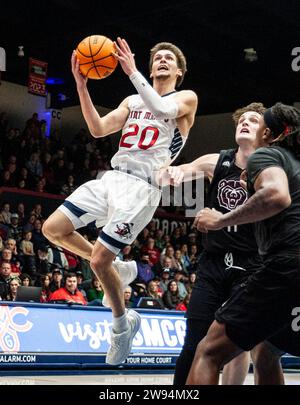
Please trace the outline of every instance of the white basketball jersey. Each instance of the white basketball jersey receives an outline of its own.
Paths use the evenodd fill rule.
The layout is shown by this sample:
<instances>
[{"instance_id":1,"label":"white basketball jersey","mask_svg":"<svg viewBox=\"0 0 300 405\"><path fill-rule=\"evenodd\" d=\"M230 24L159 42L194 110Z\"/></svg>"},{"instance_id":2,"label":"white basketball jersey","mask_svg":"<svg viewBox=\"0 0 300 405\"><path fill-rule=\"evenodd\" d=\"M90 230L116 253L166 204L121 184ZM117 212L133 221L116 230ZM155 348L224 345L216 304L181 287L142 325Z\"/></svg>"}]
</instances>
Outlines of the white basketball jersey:
<instances>
[{"instance_id":1,"label":"white basketball jersey","mask_svg":"<svg viewBox=\"0 0 300 405\"><path fill-rule=\"evenodd\" d=\"M111 163L113 168L118 167L122 169L129 170L134 174L140 175L146 177L152 177L153 173L161 168L170 164L177 156L184 145L186 138L181 135L176 125L176 119L156 119L146 106L138 93L129 97L128 104L130 112L127 120L123 128L118 152L113 156ZM164 96L165 97L172 97L175 92Z\"/></svg>"}]
</instances>

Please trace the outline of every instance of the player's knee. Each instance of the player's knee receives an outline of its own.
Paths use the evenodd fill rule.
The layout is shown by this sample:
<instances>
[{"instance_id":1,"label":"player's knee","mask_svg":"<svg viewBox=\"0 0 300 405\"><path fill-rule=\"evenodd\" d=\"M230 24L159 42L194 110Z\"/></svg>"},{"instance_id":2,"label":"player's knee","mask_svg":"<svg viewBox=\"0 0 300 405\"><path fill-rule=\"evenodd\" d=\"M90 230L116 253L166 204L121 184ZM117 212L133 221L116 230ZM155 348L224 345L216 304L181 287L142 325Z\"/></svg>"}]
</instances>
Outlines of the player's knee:
<instances>
[{"instance_id":1,"label":"player's knee","mask_svg":"<svg viewBox=\"0 0 300 405\"><path fill-rule=\"evenodd\" d=\"M49 240L51 241L52 239L52 229L51 222L48 220L47 220L43 223L42 228L42 232L45 237Z\"/></svg>"},{"instance_id":2,"label":"player's knee","mask_svg":"<svg viewBox=\"0 0 300 405\"><path fill-rule=\"evenodd\" d=\"M92 255L90 263L92 270L102 278L106 274L108 266L109 267L110 267L112 260L105 255L104 252L98 252L97 255Z\"/></svg>"},{"instance_id":3,"label":"player's knee","mask_svg":"<svg viewBox=\"0 0 300 405\"><path fill-rule=\"evenodd\" d=\"M209 341L207 338L205 338L201 340L202 341L198 344L197 351L197 352L200 357L213 358L215 354L214 347L215 347L214 342Z\"/></svg>"},{"instance_id":4,"label":"player's knee","mask_svg":"<svg viewBox=\"0 0 300 405\"><path fill-rule=\"evenodd\" d=\"M101 269L102 263L101 259L98 257L93 257L93 255L90 262L90 266L93 271L95 271Z\"/></svg>"},{"instance_id":5,"label":"player's knee","mask_svg":"<svg viewBox=\"0 0 300 405\"><path fill-rule=\"evenodd\" d=\"M63 237L63 232L61 227L56 225L58 224L54 221L50 219L47 219L44 223L42 227L42 232L43 234L48 240L52 242L56 242Z\"/></svg>"},{"instance_id":6,"label":"player's knee","mask_svg":"<svg viewBox=\"0 0 300 405\"><path fill-rule=\"evenodd\" d=\"M224 361L221 348L218 346L218 342L212 339L207 339L207 337L203 339L202 339L197 348L197 355L203 359L204 359L209 362L219 366L220 367L223 365Z\"/></svg>"}]
</instances>

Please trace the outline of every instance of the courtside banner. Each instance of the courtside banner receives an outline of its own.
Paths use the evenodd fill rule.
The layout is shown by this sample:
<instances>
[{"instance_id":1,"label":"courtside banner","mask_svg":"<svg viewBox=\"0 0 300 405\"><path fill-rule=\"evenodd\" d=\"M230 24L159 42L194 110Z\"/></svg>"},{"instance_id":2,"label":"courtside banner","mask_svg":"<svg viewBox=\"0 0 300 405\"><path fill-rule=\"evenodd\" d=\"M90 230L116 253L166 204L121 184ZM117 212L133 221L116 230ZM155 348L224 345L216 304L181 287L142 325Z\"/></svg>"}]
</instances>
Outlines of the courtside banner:
<instances>
[{"instance_id":1,"label":"courtside banner","mask_svg":"<svg viewBox=\"0 0 300 405\"><path fill-rule=\"evenodd\" d=\"M28 92L37 95L42 96L46 96L46 86L47 70L48 64L49 63L38 60L31 58L29 58L29 65L28 88Z\"/></svg>"},{"instance_id":2,"label":"courtside banner","mask_svg":"<svg viewBox=\"0 0 300 405\"><path fill-rule=\"evenodd\" d=\"M59 305L16 303L1 302L0 307L0 367L25 366L37 366L42 364L52 366L71 364L77 366L84 363L94 365L105 364L105 355L110 344L110 331L112 324L111 311L105 308ZM174 366L183 344L185 334L186 324L183 313L172 311L159 311L139 310L142 317L141 327L133 341L132 353L128 358L123 366Z\"/></svg>"}]
</instances>

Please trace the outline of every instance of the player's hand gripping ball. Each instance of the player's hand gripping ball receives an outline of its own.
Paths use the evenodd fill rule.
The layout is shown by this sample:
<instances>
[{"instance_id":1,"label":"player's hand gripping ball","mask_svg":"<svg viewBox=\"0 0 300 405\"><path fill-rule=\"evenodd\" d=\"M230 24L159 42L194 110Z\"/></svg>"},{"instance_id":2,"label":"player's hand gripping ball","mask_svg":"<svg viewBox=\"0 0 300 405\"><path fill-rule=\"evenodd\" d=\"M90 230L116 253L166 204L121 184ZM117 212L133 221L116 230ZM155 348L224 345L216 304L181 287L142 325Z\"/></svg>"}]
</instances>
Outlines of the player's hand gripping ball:
<instances>
[{"instance_id":1,"label":"player's hand gripping ball","mask_svg":"<svg viewBox=\"0 0 300 405\"><path fill-rule=\"evenodd\" d=\"M76 54L79 61L80 70L83 75L91 79L102 79L110 75L115 69L119 61L115 58L114 54L116 51L113 41L108 38L104 36L98 35L92 35L82 40L78 45L76 49Z\"/></svg>"}]
</instances>

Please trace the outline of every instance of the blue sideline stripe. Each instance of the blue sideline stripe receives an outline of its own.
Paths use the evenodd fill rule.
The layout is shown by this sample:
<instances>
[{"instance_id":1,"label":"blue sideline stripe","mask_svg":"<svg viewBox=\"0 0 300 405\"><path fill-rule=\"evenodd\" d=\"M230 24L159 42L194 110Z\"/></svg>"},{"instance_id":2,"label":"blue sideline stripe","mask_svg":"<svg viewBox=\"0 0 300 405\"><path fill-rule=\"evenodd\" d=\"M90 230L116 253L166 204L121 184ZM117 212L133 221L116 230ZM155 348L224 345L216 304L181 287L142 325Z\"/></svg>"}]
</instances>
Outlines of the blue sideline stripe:
<instances>
[{"instance_id":1,"label":"blue sideline stripe","mask_svg":"<svg viewBox=\"0 0 300 405\"><path fill-rule=\"evenodd\" d=\"M69 201L64 201L63 205L67 208L76 216L79 218L83 215L87 213L87 211L85 211L79 208Z\"/></svg>"},{"instance_id":2,"label":"blue sideline stripe","mask_svg":"<svg viewBox=\"0 0 300 405\"><path fill-rule=\"evenodd\" d=\"M121 249L122 249L129 244L121 242L115 239L108 235L102 230L99 236L101 238L106 242L114 247Z\"/></svg>"}]
</instances>

